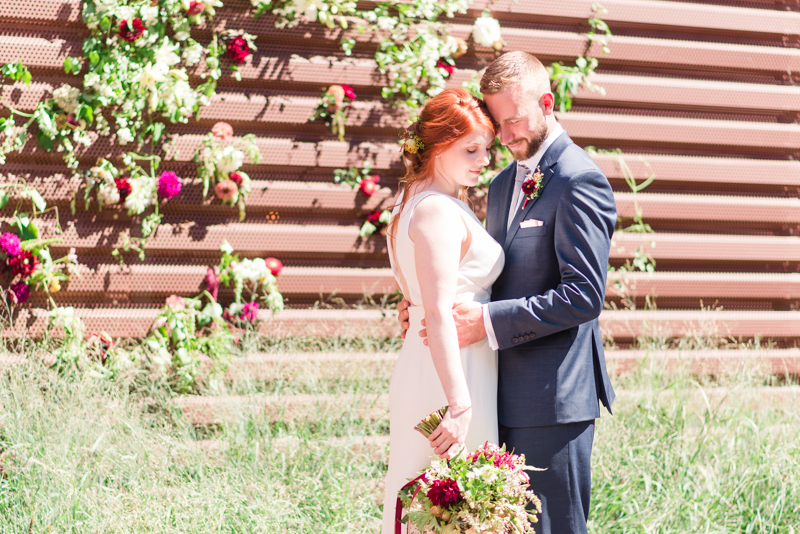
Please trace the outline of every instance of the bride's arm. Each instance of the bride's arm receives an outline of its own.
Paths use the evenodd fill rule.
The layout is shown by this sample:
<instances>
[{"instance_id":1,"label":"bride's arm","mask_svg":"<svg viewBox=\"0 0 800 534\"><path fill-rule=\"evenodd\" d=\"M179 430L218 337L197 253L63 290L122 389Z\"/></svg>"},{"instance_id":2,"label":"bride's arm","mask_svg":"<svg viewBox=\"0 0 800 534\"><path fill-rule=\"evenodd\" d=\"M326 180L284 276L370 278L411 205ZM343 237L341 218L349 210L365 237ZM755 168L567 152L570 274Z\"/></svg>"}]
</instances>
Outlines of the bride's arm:
<instances>
[{"instance_id":1,"label":"bride's arm","mask_svg":"<svg viewBox=\"0 0 800 534\"><path fill-rule=\"evenodd\" d=\"M453 444L463 445L471 418L471 401L461 361L458 338L452 309L456 294L458 269L461 257L462 244L466 243L469 237L458 207L446 198L430 195L416 206L409 229L410 238L414 241L416 268L429 336L428 341L433 362L448 402L451 407L443 421L430 437L431 445L439 456L450 456L456 453L459 447L455 447L445 455Z\"/></svg>"}]
</instances>

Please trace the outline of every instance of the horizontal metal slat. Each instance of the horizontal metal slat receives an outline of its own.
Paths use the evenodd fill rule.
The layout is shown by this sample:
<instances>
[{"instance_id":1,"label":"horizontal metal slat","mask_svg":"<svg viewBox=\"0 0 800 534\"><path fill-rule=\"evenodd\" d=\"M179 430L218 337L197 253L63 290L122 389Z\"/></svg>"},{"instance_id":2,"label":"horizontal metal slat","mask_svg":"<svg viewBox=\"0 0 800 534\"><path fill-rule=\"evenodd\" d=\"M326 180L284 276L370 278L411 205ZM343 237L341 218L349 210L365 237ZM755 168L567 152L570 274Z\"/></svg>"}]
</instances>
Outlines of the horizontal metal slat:
<instances>
[{"instance_id":1,"label":"horizontal metal slat","mask_svg":"<svg viewBox=\"0 0 800 534\"><path fill-rule=\"evenodd\" d=\"M703 234L683 234L663 233L647 234L621 233L617 232L613 237L610 257L623 259L631 257L636 249L642 246L644 251L657 259L755 261L800 261L800 236L750 236ZM652 241L656 246L651 246Z\"/></svg>"},{"instance_id":2,"label":"horizontal metal slat","mask_svg":"<svg viewBox=\"0 0 800 534\"><path fill-rule=\"evenodd\" d=\"M647 219L710 221L785 223L800 224L800 198L783 198L741 197L702 195L654 194L642 193L636 194L615 192L618 216L631 217L635 216L634 202L638 202L639 207Z\"/></svg>"}]
</instances>

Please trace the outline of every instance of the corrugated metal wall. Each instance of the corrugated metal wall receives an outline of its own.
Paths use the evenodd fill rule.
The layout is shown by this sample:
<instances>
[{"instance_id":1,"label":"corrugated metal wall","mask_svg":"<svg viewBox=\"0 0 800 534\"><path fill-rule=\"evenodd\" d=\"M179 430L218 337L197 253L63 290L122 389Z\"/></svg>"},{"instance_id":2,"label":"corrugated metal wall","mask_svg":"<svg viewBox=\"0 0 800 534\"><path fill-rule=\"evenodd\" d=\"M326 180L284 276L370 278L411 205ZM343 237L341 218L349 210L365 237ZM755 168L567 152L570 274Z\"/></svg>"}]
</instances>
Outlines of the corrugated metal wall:
<instances>
[{"instance_id":1,"label":"corrugated metal wall","mask_svg":"<svg viewBox=\"0 0 800 534\"><path fill-rule=\"evenodd\" d=\"M631 275L626 282L638 310L608 310L600 318L607 333L622 343L645 332L664 337L691 334L771 337L791 346L800 338L800 6L797 1L709 1L702 3L647 0L606 0L606 19L615 35L609 55L601 58L596 81L607 93L579 92L572 110L558 117L575 142L601 149L622 149L628 164L640 179L654 171L657 180L639 196L639 204L655 235L620 234L616 237L611 262L619 266L643 241L658 264L655 275ZM48 201L59 206L64 239L55 252L74 247L90 271L66 284L56 301L75 306L92 331L104 329L115 335L142 335L167 295L197 293L207 265L215 264L224 238L243 256L276 256L287 265L278 281L290 309L261 326L266 331L334 334L377 325L390 330L395 326L375 311L303 310L331 293L352 304L366 294L393 292L383 237L359 238L358 229L369 211L390 202L402 169L396 139L406 119L380 99L381 78L373 60L376 43L360 35L351 58L339 51L340 30L327 30L318 23L276 30L273 17L252 18L249 2L227 0L214 24L257 34L258 50L243 67L241 83L224 74L212 105L202 110L199 122L167 126L179 152L161 167L185 178L195 178L194 148L217 120L232 123L236 135L255 134L264 157L260 165L244 167L254 180L245 222L238 222L235 210L215 202L203 202L196 181L167 205L165 218L142 263L132 255L124 269L109 255L125 229L136 227L123 211L69 213L68 198L75 188L59 155L46 153L32 140L1 169L39 183ZM86 36L78 0L6 0L0 7L0 63L22 60L34 74L33 86L4 86L3 97L25 111L62 83L78 84L78 79L64 74L62 64L66 56L81 56L81 40ZM507 50L526 50L545 61L571 61L583 52L592 2L573 0L499 0L491 4L492 15L500 20ZM309 123L322 89L332 83L350 83L359 95L348 117L346 140L340 143L321 123ZM333 184L333 169L367 163L381 176L381 191L370 198ZM615 188L620 216L633 216L633 200L614 156L596 156ZM458 86L493 58L492 52L474 48L459 59L450 84ZM121 151L102 139L79 154L86 169L100 157L119 158ZM476 1L468 16L452 20L452 34L466 39L486 2ZM43 298L32 298L17 328L41 329ZM658 310L645 310L645 295L654 296ZM620 304L611 287L608 300Z\"/></svg>"}]
</instances>

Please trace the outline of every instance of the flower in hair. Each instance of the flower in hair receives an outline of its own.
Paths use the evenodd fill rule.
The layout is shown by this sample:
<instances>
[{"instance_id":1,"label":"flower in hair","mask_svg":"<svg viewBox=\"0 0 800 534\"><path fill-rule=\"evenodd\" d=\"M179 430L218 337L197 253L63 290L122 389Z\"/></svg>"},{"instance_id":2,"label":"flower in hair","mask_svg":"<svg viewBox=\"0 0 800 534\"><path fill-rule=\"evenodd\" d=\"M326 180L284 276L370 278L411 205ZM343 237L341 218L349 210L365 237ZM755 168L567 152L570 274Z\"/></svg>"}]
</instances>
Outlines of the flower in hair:
<instances>
[{"instance_id":1,"label":"flower in hair","mask_svg":"<svg viewBox=\"0 0 800 534\"><path fill-rule=\"evenodd\" d=\"M415 154L424 149L425 145L423 141L415 134L411 133L409 138L405 140L404 146L405 150L412 154Z\"/></svg>"}]
</instances>

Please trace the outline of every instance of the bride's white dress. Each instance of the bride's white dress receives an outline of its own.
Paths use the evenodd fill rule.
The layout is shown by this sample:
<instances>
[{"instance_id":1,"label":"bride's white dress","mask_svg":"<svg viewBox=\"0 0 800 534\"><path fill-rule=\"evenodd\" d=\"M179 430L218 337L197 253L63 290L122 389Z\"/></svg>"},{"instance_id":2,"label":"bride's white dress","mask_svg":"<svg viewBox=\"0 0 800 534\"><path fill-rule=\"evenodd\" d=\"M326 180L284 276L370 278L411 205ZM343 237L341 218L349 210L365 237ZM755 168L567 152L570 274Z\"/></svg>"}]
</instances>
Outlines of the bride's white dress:
<instances>
[{"instance_id":1,"label":"bride's white dress","mask_svg":"<svg viewBox=\"0 0 800 534\"><path fill-rule=\"evenodd\" d=\"M394 369L390 385L390 455L385 487L382 534L394 534L396 500L398 491L430 463L435 456L429 442L413 428L424 417L448 403L432 360L431 353L418 334L424 314L415 263L414 243L409 236L409 224L417 204L429 195L440 195L454 202L464 211L463 216L472 237L469 248L458 268L457 300L471 300L483 303L490 301L491 287L503 268L504 254L501 246L487 232L467 204L455 198L432 191L424 191L409 199L397 224L395 247L389 239L389 254L395 276L410 304L410 327ZM461 349L461 358L471 398L473 414L466 439L467 450L473 450L487 442L498 443L497 400L497 352L489 348L488 341L485 340Z\"/></svg>"}]
</instances>

